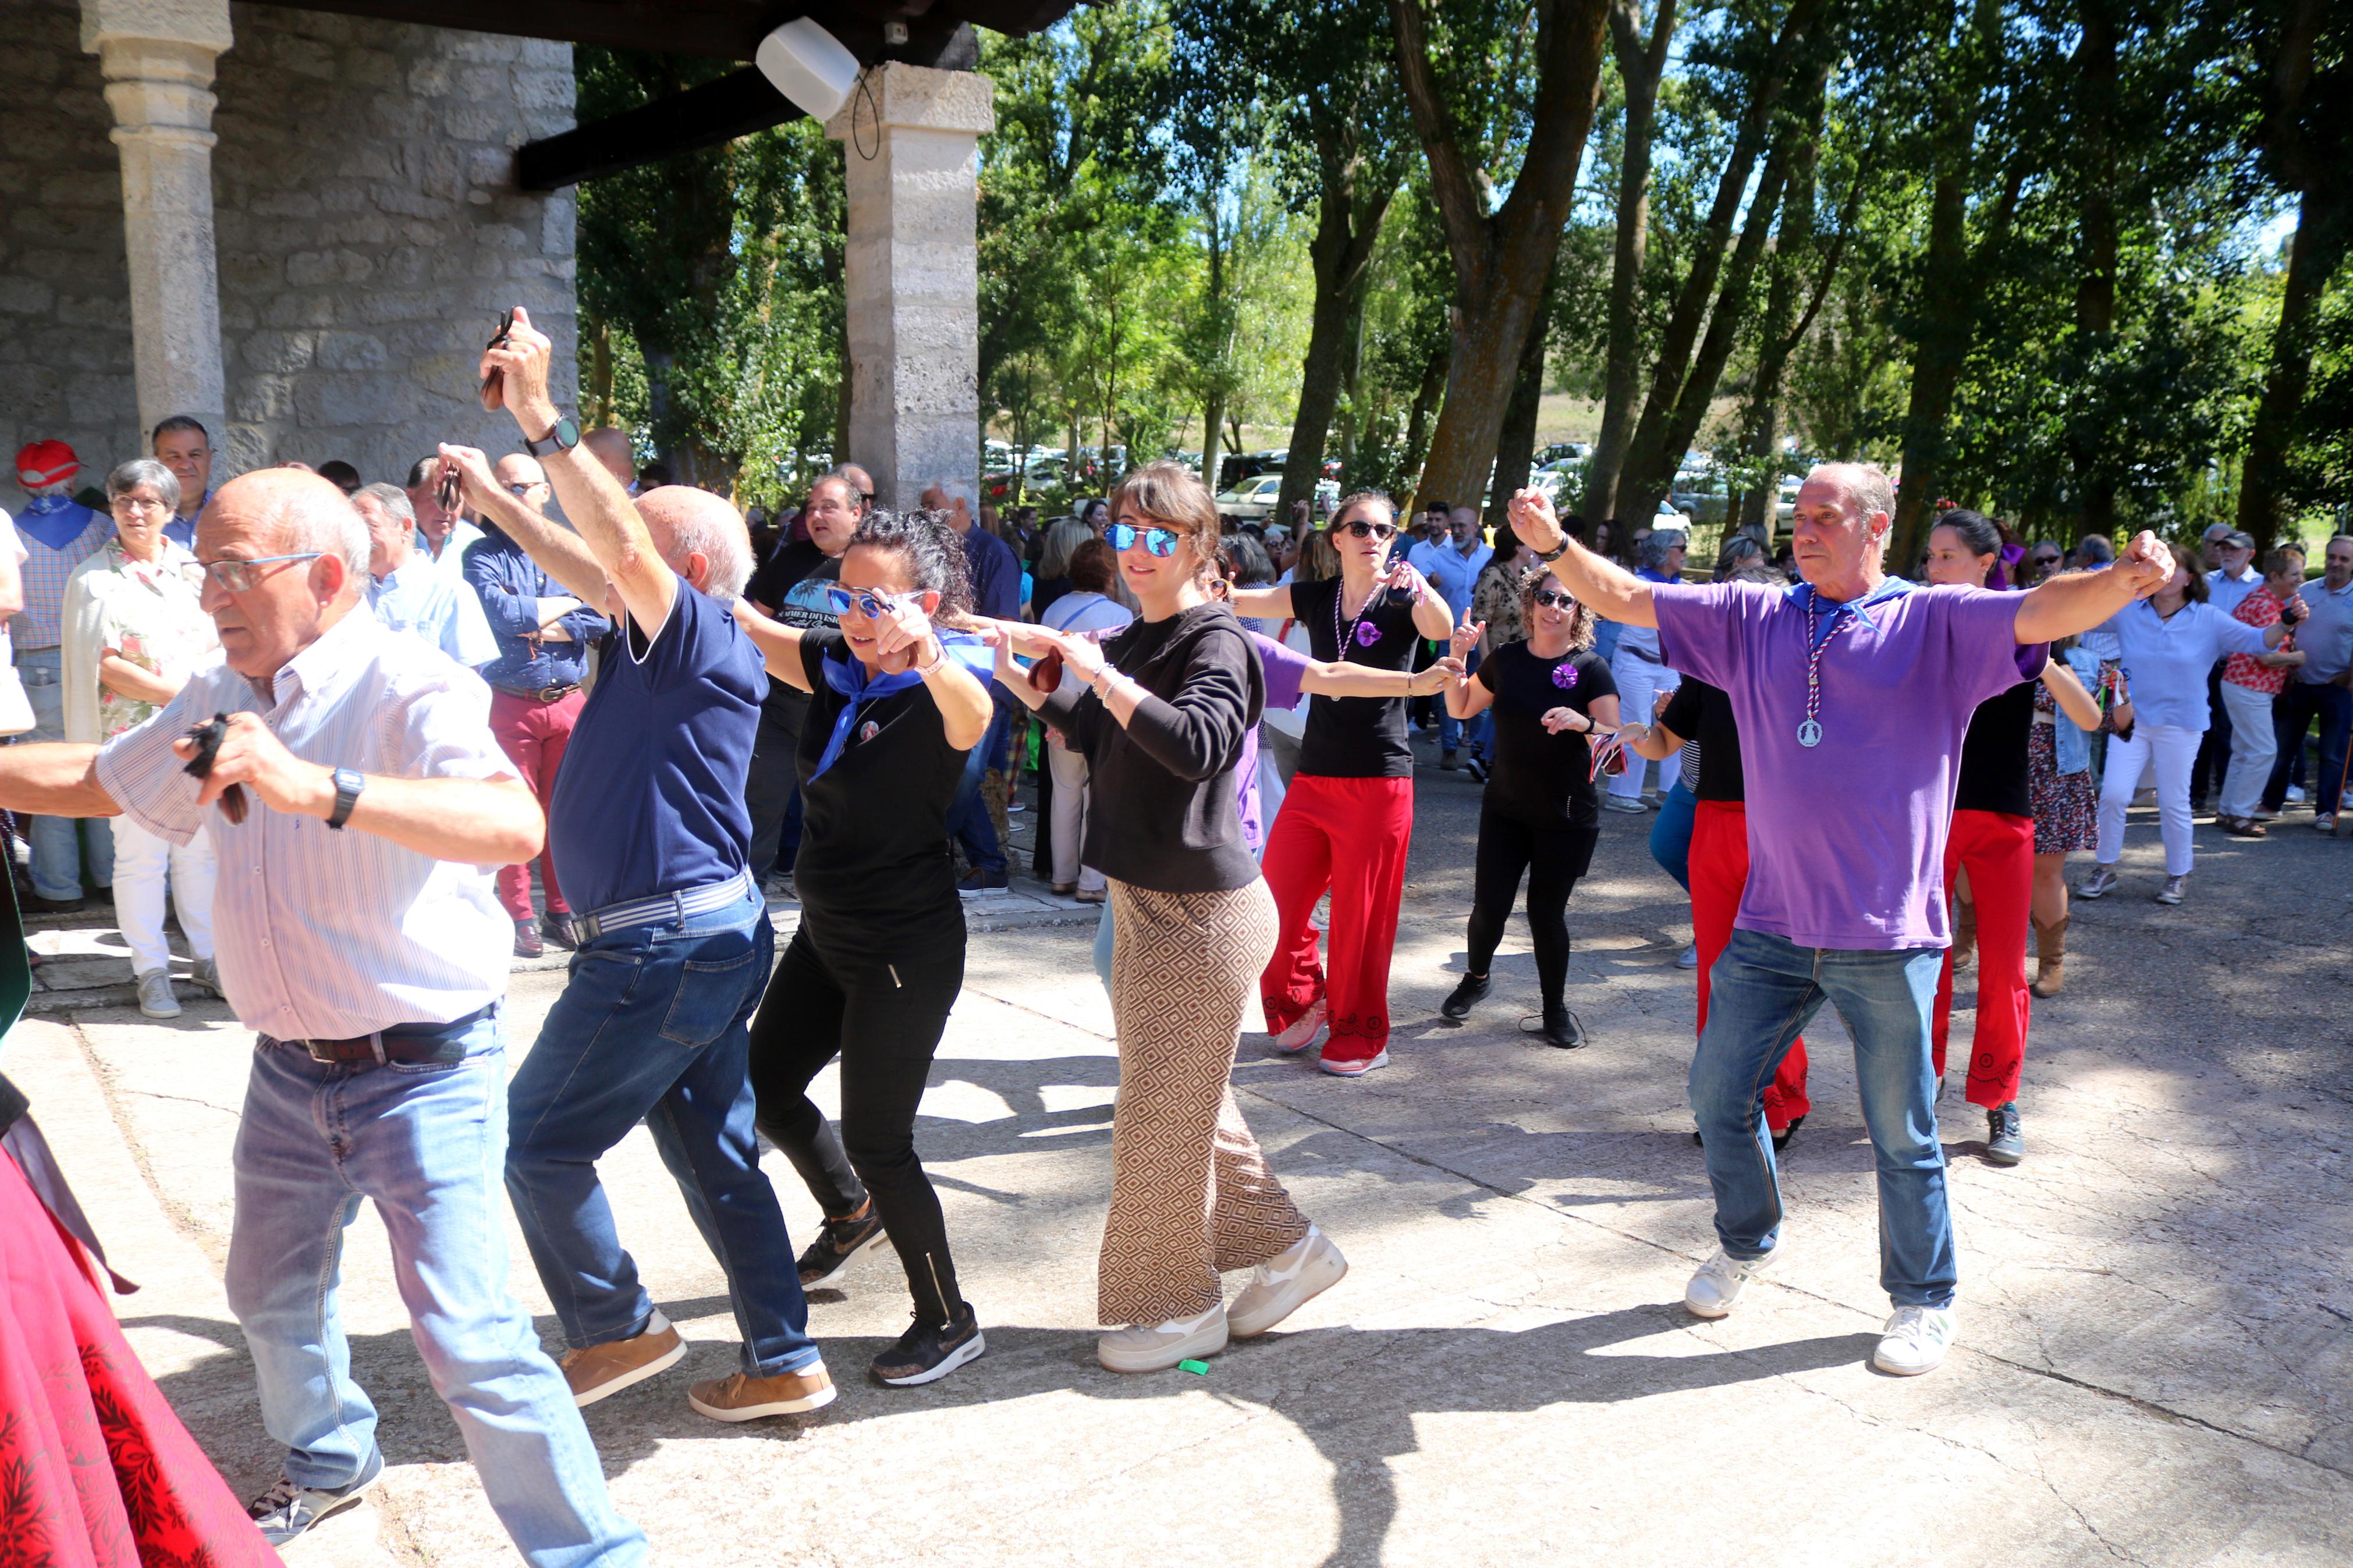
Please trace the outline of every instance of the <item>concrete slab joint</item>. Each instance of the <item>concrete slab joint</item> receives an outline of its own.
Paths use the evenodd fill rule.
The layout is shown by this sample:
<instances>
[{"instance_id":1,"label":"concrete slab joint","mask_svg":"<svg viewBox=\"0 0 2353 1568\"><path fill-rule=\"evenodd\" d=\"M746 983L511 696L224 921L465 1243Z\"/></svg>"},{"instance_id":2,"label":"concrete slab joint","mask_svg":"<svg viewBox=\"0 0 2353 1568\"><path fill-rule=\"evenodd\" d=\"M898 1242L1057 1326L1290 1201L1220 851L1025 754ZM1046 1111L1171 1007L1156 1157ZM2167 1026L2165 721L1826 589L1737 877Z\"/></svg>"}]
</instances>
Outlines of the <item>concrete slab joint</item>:
<instances>
[{"instance_id":1,"label":"concrete slab joint","mask_svg":"<svg viewBox=\"0 0 2353 1568\"><path fill-rule=\"evenodd\" d=\"M994 130L993 85L982 76L890 63L866 72L848 102L826 125L828 136L844 143L849 202L846 289L851 376L850 451L836 455L868 466L885 505L913 506L924 484L940 478L976 483L978 431L976 219L978 136Z\"/></svg>"}]
</instances>

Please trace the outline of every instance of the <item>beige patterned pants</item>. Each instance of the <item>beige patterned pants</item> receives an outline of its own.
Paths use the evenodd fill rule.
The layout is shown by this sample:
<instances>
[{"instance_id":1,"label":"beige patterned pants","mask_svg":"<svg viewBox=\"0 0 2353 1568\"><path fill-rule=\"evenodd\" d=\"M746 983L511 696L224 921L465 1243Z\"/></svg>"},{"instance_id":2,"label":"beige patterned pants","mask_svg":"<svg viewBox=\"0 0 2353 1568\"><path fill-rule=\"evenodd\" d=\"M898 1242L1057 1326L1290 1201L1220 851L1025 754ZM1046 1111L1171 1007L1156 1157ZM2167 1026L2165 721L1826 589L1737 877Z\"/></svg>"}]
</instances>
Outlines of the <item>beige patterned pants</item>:
<instances>
[{"instance_id":1,"label":"beige patterned pants","mask_svg":"<svg viewBox=\"0 0 2353 1568\"><path fill-rule=\"evenodd\" d=\"M1175 894L1154 891L1111 880L1117 938L1112 981L1122 1076L1113 1125L1113 1186L1099 1269L1099 1320L1106 1325L1149 1324L1198 1317L1222 1300L1219 1274L1263 1263L1303 1239L1310 1226L1270 1170L1242 1116L1229 1082L1245 1003L1275 946L1275 904L1262 879L1233 891Z\"/></svg>"}]
</instances>

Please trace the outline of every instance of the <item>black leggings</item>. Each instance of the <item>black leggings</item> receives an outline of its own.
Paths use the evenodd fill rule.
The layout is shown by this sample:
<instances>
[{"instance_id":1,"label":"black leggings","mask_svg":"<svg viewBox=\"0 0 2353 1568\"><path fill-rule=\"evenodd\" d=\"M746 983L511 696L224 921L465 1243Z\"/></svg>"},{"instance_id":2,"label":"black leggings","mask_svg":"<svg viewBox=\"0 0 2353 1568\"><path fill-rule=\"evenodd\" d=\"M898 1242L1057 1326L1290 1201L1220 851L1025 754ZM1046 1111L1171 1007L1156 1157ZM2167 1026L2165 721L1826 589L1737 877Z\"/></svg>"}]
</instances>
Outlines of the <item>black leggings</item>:
<instances>
[{"instance_id":1,"label":"black leggings","mask_svg":"<svg viewBox=\"0 0 2353 1568\"><path fill-rule=\"evenodd\" d=\"M1528 876L1527 911L1545 1006L1558 1007L1562 1003L1571 944L1564 911L1576 883L1588 868L1599 829L1559 824L1532 824L1487 805L1482 807L1475 862L1473 910L1468 921L1467 973L1485 977L1518 892L1524 871Z\"/></svg>"},{"instance_id":2,"label":"black leggings","mask_svg":"<svg viewBox=\"0 0 2353 1568\"><path fill-rule=\"evenodd\" d=\"M915 1152L913 1131L929 1071L962 981L965 957L961 930L952 942L848 943L846 952L821 952L805 922L789 944L750 1026L749 1075L757 1100L757 1126L792 1162L829 1219L857 1213L871 1193L881 1219L904 1266L918 1315L926 1322L947 1323L962 1308L939 1202ZM838 1133L806 1094L811 1079L840 1053L841 1127Z\"/></svg>"}]
</instances>

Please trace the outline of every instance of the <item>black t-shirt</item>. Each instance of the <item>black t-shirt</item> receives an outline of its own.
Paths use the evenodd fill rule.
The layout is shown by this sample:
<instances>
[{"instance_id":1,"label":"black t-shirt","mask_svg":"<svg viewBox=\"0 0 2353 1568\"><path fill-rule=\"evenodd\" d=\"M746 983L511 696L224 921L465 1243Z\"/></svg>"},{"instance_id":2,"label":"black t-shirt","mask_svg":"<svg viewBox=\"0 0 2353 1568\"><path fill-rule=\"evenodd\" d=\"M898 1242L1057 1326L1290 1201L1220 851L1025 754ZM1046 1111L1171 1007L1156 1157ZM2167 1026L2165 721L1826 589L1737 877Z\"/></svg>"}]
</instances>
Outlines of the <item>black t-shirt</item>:
<instances>
[{"instance_id":1,"label":"black t-shirt","mask_svg":"<svg viewBox=\"0 0 2353 1568\"><path fill-rule=\"evenodd\" d=\"M1964 741L1954 807L2027 817L2033 816L2029 776L2029 749L2033 721L2035 680L2020 682L1981 703L1974 713Z\"/></svg>"},{"instance_id":2,"label":"black t-shirt","mask_svg":"<svg viewBox=\"0 0 2353 1568\"><path fill-rule=\"evenodd\" d=\"M1698 800L1745 804L1745 779L1736 718L1727 695L1722 689L1687 675L1655 721L1686 742L1696 742L1699 752L1699 779L1694 794Z\"/></svg>"},{"instance_id":3,"label":"black t-shirt","mask_svg":"<svg viewBox=\"0 0 2353 1568\"><path fill-rule=\"evenodd\" d=\"M841 755L819 776L816 771L842 711L852 701L828 685L820 664L829 651L850 657L839 631L810 631L802 636L798 650L813 690L797 752L805 824L794 873L799 895L819 938L848 931L852 936L895 940L911 930L953 927L959 941L964 928L945 825L967 755L947 743L942 715L928 690L921 683L883 697L860 700Z\"/></svg>"},{"instance_id":4,"label":"black t-shirt","mask_svg":"<svg viewBox=\"0 0 2353 1568\"><path fill-rule=\"evenodd\" d=\"M1298 772L1324 777L1411 777L1413 766L1404 698L1338 698L1314 695L1303 737ZM1359 616L1351 619L1339 612L1343 580L1335 578L1291 584L1293 616L1308 631L1314 658L1327 663L1345 659L1378 669L1409 669L1419 637L1413 625L1413 603L1402 595L1379 590Z\"/></svg>"},{"instance_id":5,"label":"black t-shirt","mask_svg":"<svg viewBox=\"0 0 2353 1568\"><path fill-rule=\"evenodd\" d=\"M1547 731L1541 721L1545 713L1564 706L1585 717L1596 699L1618 694L1608 663L1588 649L1554 658L1539 658L1524 640L1504 644L1482 662L1474 678L1493 694L1494 756L1482 801L1527 821L1565 822L1578 827L1599 827L1598 795L1590 775L1588 736L1582 731Z\"/></svg>"}]
</instances>

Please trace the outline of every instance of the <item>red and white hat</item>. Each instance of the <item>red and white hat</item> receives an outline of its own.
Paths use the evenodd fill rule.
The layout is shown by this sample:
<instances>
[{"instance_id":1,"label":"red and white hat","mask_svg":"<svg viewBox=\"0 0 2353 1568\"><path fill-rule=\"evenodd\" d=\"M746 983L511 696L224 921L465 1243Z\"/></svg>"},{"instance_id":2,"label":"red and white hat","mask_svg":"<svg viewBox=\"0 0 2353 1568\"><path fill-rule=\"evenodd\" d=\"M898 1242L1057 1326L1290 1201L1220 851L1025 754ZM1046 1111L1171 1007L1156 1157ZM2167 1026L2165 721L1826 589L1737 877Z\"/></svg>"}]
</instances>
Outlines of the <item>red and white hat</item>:
<instances>
[{"instance_id":1,"label":"red and white hat","mask_svg":"<svg viewBox=\"0 0 2353 1568\"><path fill-rule=\"evenodd\" d=\"M18 483L28 489L64 483L79 471L81 466L74 450L63 441L50 439L34 442L21 448L15 458Z\"/></svg>"}]
</instances>

